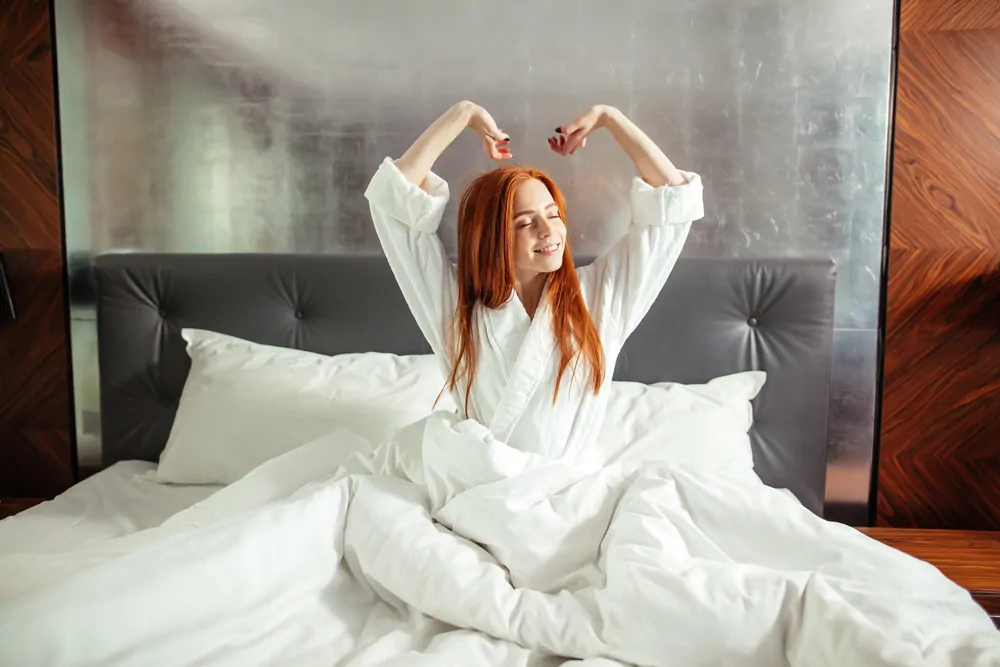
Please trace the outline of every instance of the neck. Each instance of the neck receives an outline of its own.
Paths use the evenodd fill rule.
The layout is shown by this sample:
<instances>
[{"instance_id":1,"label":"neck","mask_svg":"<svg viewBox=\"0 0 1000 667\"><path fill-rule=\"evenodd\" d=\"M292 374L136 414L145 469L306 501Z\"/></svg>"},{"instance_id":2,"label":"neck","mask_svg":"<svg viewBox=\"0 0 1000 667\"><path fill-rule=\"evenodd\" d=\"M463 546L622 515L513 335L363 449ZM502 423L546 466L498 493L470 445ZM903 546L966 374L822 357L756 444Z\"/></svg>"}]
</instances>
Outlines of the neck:
<instances>
[{"instance_id":1,"label":"neck","mask_svg":"<svg viewBox=\"0 0 1000 667\"><path fill-rule=\"evenodd\" d=\"M535 273L530 276L515 278L515 290L529 317L533 317L540 302L548 274L542 273Z\"/></svg>"}]
</instances>

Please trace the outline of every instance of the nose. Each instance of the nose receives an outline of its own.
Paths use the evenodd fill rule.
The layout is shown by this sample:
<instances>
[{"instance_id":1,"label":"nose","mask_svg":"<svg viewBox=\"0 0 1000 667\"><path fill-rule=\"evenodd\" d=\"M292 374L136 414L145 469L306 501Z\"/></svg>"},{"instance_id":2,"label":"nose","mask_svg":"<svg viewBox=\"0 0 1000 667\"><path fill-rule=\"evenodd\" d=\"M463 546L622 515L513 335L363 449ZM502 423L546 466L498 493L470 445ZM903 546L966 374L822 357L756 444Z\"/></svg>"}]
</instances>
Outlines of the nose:
<instances>
[{"instance_id":1,"label":"nose","mask_svg":"<svg viewBox=\"0 0 1000 667\"><path fill-rule=\"evenodd\" d=\"M539 238L546 238L551 235L553 226L552 220L546 217L543 217L539 226Z\"/></svg>"}]
</instances>

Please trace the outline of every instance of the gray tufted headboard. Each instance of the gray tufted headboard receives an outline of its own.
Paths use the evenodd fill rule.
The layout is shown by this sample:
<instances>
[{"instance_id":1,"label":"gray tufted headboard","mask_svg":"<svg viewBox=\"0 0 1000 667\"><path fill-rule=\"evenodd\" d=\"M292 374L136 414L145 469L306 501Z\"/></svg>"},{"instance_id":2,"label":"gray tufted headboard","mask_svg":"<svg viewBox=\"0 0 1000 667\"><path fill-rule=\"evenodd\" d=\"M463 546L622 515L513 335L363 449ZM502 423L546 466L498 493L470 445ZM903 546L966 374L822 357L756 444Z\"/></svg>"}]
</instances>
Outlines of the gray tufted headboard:
<instances>
[{"instance_id":1,"label":"gray tufted headboard","mask_svg":"<svg viewBox=\"0 0 1000 667\"><path fill-rule=\"evenodd\" d=\"M180 330L189 327L211 330L263 343L329 354L369 351L409 354L429 352L383 257L262 254L110 254L95 259L100 368L103 464L129 459L156 461L166 443L189 366ZM668 381L692 383L755 368L769 373L767 383L755 402L755 425L751 433L757 472L767 484L790 489L811 511L822 514L825 485L828 400L836 265L830 260L786 259L761 260L681 259L646 319L626 343L614 379L645 382Z\"/></svg>"}]
</instances>

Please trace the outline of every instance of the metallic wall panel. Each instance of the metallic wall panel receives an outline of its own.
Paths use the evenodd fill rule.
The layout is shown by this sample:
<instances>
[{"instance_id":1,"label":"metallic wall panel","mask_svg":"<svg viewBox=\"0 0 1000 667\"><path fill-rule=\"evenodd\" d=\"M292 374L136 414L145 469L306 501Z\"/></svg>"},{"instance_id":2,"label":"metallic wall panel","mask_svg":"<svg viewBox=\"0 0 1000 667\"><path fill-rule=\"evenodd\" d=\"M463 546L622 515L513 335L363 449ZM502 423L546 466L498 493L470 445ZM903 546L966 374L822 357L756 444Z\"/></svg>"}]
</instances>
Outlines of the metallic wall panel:
<instances>
[{"instance_id":1,"label":"metallic wall panel","mask_svg":"<svg viewBox=\"0 0 1000 667\"><path fill-rule=\"evenodd\" d=\"M83 268L93 254L113 250L380 253L362 191L382 156L399 154L435 116L457 99L470 98L486 106L511 136L515 159L548 170L568 194L574 248L581 254L600 253L625 226L630 163L607 136L598 136L573 160L550 154L545 139L553 129L596 101L617 105L660 143L679 166L701 172L708 188L707 217L693 232L686 253L707 256L831 256L840 262L831 439L831 467L870 468L875 392L874 347L879 292L893 11L888 1L802 2L798 0L589 0L481 2L363 3L334 0L55 0L67 225L71 265ZM74 363L83 463L96 458L96 362L85 275L74 292ZM491 167L471 136L462 136L435 168L457 191L472 172ZM831 485L831 501L867 500L866 482ZM454 225L445 225L445 244L454 247Z\"/></svg>"},{"instance_id":2,"label":"metallic wall panel","mask_svg":"<svg viewBox=\"0 0 1000 667\"><path fill-rule=\"evenodd\" d=\"M862 525L868 523L868 499L873 457L872 440L876 395L875 379L878 362L878 337L876 331L839 329L834 331L833 350L833 365L830 383L830 408L828 429L826 517L855 525Z\"/></svg>"}]
</instances>

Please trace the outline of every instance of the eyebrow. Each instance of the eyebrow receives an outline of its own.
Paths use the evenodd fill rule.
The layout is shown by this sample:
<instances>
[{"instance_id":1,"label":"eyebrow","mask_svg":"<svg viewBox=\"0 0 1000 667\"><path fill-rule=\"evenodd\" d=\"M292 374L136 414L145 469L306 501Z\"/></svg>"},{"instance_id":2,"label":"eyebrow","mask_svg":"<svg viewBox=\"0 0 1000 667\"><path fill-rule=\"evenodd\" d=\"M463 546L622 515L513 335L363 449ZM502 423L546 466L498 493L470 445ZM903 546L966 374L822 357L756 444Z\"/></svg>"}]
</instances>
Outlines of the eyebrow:
<instances>
[{"instance_id":1,"label":"eyebrow","mask_svg":"<svg viewBox=\"0 0 1000 667\"><path fill-rule=\"evenodd\" d=\"M520 216L532 213L534 209L528 209L530 210L525 210L518 212L514 214L514 218L520 217ZM556 202L551 202L544 207L546 210L553 207L559 208Z\"/></svg>"}]
</instances>

